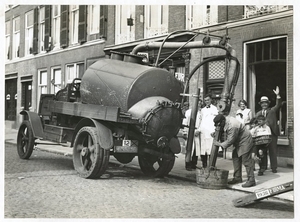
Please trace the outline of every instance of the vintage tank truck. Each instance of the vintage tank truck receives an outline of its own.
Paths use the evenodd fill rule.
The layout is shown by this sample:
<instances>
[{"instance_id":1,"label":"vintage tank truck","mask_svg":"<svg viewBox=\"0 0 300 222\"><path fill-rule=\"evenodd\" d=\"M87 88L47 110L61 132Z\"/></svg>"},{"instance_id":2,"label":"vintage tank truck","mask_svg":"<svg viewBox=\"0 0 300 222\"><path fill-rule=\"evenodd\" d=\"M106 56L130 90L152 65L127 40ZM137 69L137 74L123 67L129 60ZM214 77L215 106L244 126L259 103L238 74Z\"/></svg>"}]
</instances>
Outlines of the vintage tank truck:
<instances>
[{"instance_id":1,"label":"vintage tank truck","mask_svg":"<svg viewBox=\"0 0 300 222\"><path fill-rule=\"evenodd\" d=\"M102 58L87 68L81 80L77 78L63 89L54 94L41 94L38 113L24 110L20 112L24 119L19 128L17 139L17 149L19 157L23 159L29 159L38 139L51 141L63 144L68 142L73 149L73 164L75 169L82 178L99 178L107 170L110 156L114 156L118 161L125 164L131 162L135 156L138 156L138 162L143 173L149 176L162 177L168 174L173 168L176 154L180 153L181 149L177 135L182 125L183 114L181 108L186 87L167 70L159 67L158 61L162 48L174 49L174 52L183 49L214 47L225 50L225 55L220 57L228 58L229 63L225 80L225 84L219 106L220 110L228 109L231 104L233 79L236 73L237 63L235 52L227 41L228 37L221 37L212 41L209 36L205 36L202 41L191 41L201 33L188 31L176 31L167 36L163 42L154 42L138 45L128 54L116 52L112 52L110 58ZM142 57L136 54L150 49L159 49L158 57L154 65L145 64ZM188 42L166 42L171 35L180 34L185 32L192 33L193 37ZM189 80L195 71L206 61L201 61L198 66L190 73Z\"/></svg>"}]
</instances>

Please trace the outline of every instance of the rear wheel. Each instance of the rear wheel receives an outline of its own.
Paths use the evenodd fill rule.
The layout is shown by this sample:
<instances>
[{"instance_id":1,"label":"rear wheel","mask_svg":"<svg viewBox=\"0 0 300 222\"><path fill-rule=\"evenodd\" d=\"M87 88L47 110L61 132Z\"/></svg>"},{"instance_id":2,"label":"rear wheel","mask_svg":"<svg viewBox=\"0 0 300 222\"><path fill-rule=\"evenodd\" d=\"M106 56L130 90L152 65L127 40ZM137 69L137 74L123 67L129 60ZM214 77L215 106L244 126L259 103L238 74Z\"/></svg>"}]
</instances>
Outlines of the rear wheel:
<instances>
[{"instance_id":1,"label":"rear wheel","mask_svg":"<svg viewBox=\"0 0 300 222\"><path fill-rule=\"evenodd\" d=\"M171 154L167 157L160 157L150 154L146 153L142 153L138 155L138 159L140 167L143 173L148 176L155 177L163 177L167 175L171 171L173 167L175 162L175 158L174 154L170 153Z\"/></svg>"},{"instance_id":2,"label":"rear wheel","mask_svg":"<svg viewBox=\"0 0 300 222\"><path fill-rule=\"evenodd\" d=\"M20 126L18 131L17 140L17 148L18 154L21 159L29 159L33 151L34 144L35 140L31 126L29 121L27 120L25 120Z\"/></svg>"},{"instance_id":3,"label":"rear wheel","mask_svg":"<svg viewBox=\"0 0 300 222\"><path fill-rule=\"evenodd\" d=\"M106 170L108 166L109 158L109 150L106 150L100 147L97 136L97 131L95 127L84 127L79 130L76 136L74 145L73 150L73 164L75 169L79 174L82 178L92 179L99 178Z\"/></svg>"}]
</instances>

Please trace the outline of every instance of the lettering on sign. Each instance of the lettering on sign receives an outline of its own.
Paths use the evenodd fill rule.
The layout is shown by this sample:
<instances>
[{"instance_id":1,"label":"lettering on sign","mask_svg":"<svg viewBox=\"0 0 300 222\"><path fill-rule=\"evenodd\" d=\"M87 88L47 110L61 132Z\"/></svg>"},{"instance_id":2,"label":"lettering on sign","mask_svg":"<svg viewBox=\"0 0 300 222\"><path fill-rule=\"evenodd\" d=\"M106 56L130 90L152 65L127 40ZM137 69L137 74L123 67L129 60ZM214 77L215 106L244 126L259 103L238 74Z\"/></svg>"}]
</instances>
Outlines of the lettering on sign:
<instances>
[{"instance_id":1,"label":"lettering on sign","mask_svg":"<svg viewBox=\"0 0 300 222\"><path fill-rule=\"evenodd\" d=\"M131 146L131 140L123 140L123 146Z\"/></svg>"},{"instance_id":2,"label":"lettering on sign","mask_svg":"<svg viewBox=\"0 0 300 222\"><path fill-rule=\"evenodd\" d=\"M175 72L175 78L176 78L180 81L184 82L184 77L186 76L182 73Z\"/></svg>"},{"instance_id":3,"label":"lettering on sign","mask_svg":"<svg viewBox=\"0 0 300 222\"><path fill-rule=\"evenodd\" d=\"M270 191L268 190L269 189L265 190L255 193L257 198L260 198L265 197L270 195Z\"/></svg>"},{"instance_id":4,"label":"lettering on sign","mask_svg":"<svg viewBox=\"0 0 300 222\"><path fill-rule=\"evenodd\" d=\"M279 186L273 187L272 190L273 193L276 192L284 190L285 188L285 187L281 185Z\"/></svg>"}]
</instances>

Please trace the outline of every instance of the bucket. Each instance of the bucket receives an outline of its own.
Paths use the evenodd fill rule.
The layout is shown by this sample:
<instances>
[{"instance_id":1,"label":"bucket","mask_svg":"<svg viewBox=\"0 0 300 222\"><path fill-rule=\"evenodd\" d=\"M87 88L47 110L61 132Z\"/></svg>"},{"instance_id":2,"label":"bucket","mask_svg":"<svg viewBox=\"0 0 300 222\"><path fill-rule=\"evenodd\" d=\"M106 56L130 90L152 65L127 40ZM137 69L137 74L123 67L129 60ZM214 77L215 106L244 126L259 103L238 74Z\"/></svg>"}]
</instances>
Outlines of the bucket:
<instances>
[{"instance_id":1,"label":"bucket","mask_svg":"<svg viewBox=\"0 0 300 222\"><path fill-rule=\"evenodd\" d=\"M227 188L228 177L229 171L227 170L214 169L204 168L197 168L196 171L196 181L199 186L200 187L206 189L222 189Z\"/></svg>"}]
</instances>

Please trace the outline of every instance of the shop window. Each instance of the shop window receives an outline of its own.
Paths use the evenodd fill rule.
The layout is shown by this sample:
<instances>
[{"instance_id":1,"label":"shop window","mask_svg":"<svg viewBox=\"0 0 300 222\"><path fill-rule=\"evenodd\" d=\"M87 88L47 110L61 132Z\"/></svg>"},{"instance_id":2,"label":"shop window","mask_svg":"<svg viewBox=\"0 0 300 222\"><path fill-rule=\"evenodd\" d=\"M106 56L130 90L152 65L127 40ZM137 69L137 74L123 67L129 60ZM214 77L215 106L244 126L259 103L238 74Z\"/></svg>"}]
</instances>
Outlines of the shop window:
<instances>
[{"instance_id":1,"label":"shop window","mask_svg":"<svg viewBox=\"0 0 300 222\"><path fill-rule=\"evenodd\" d=\"M146 5L145 8L145 38L147 38L157 36L168 33L168 18L169 14L168 5Z\"/></svg>"}]
</instances>

